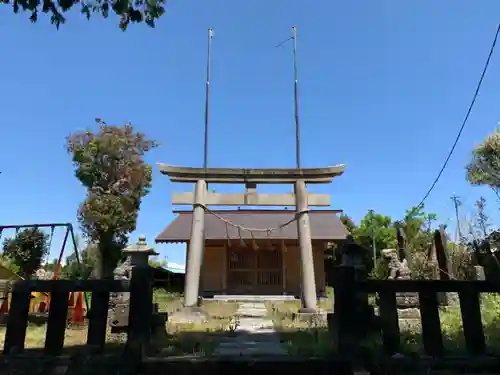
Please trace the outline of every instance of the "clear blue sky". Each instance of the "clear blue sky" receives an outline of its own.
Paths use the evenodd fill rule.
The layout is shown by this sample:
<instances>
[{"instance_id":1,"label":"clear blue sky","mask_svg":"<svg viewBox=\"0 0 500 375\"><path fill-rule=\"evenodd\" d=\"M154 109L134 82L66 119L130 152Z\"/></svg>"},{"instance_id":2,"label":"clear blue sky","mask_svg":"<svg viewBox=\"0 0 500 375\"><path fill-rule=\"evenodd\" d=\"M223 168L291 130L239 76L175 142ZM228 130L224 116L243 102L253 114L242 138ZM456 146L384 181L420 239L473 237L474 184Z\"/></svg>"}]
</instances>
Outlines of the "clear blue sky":
<instances>
[{"instance_id":1,"label":"clear blue sky","mask_svg":"<svg viewBox=\"0 0 500 375\"><path fill-rule=\"evenodd\" d=\"M346 163L346 173L329 186L314 187L312 191L332 193L332 207L343 209L357 221L371 208L400 219L406 209L418 202L436 175L456 135L482 69L500 14L499 1L432 0L420 1L298 1L294 0L222 1L171 0L156 29L134 24L125 34L117 28L117 18L86 20L75 12L58 32L45 16L33 26L25 14L14 15L9 7L0 5L0 118L1 130L0 167L1 223L68 221L76 223L76 208L86 194L74 177L71 162L64 149L64 139L69 133L94 126L94 117L101 117L109 123L131 122L162 145L147 156L148 161L190 166L202 165L204 83L207 28L214 27L212 106L209 165L221 167L294 167L294 137L291 45L275 49L275 45L288 37L292 25L297 25L300 81L303 163L306 168ZM462 196L464 215L482 193L491 200L491 211L499 210L488 190L468 187L463 170L473 146L496 128L500 115L498 111L500 56L497 51L468 125L448 168L427 203L428 210L438 213L441 222L449 222L453 212L450 197L453 191ZM173 218L170 198L173 190L187 190L189 186L174 185L154 167L153 192L143 202L137 230L151 241ZM171 262L184 263L183 246L157 247ZM61 243L61 232L53 242Z\"/></svg>"}]
</instances>

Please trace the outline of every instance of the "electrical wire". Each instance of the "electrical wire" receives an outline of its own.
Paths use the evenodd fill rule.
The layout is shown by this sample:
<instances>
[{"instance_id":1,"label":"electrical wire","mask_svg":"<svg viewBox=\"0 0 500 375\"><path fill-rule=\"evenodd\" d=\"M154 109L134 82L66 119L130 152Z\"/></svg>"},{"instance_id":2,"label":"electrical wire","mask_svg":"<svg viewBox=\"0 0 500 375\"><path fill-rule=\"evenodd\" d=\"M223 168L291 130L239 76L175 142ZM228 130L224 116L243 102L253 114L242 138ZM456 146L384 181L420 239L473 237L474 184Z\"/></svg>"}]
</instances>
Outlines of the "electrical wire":
<instances>
[{"instance_id":1,"label":"electrical wire","mask_svg":"<svg viewBox=\"0 0 500 375\"><path fill-rule=\"evenodd\" d=\"M498 37L500 33L500 24L499 24L496 31L488 56L481 75L471 102L469 106L459 131L445 161L442 166L438 174L434 180L430 187L418 205L410 212L410 216L421 208L424 204L424 203L431 193L441 177L451 158L459 141L465 127L467 123L477 98L485 76L492 56L497 42Z\"/></svg>"}]
</instances>

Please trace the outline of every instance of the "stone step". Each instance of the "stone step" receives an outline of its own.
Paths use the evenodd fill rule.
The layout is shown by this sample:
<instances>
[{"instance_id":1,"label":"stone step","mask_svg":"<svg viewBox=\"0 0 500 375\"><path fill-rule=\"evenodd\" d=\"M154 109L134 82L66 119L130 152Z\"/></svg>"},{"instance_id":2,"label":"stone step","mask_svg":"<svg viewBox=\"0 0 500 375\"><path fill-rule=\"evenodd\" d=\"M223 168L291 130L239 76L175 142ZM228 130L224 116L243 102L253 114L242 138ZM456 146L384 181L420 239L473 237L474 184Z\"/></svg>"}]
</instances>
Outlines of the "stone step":
<instances>
[{"instance_id":1,"label":"stone step","mask_svg":"<svg viewBox=\"0 0 500 375\"><path fill-rule=\"evenodd\" d=\"M268 314L267 309L238 309L235 315L240 317L240 318L245 317L254 318L252 317L258 318L262 318L267 316Z\"/></svg>"},{"instance_id":2,"label":"stone step","mask_svg":"<svg viewBox=\"0 0 500 375\"><path fill-rule=\"evenodd\" d=\"M243 341L237 340L233 340L235 341L226 341L220 342L219 347L224 348L247 347L258 347L265 348L277 346L281 346L280 342L275 340L267 341L253 341L255 340L247 341L248 340Z\"/></svg>"},{"instance_id":3,"label":"stone step","mask_svg":"<svg viewBox=\"0 0 500 375\"><path fill-rule=\"evenodd\" d=\"M238 324L231 336L221 338L213 354L217 356L259 357L288 355L287 351L281 343L275 330L273 320L264 318L267 314L267 310L263 302L246 303L240 303L236 314L238 319Z\"/></svg>"},{"instance_id":4,"label":"stone step","mask_svg":"<svg viewBox=\"0 0 500 375\"><path fill-rule=\"evenodd\" d=\"M250 348L246 347L240 348L217 348L212 355L221 357L230 356L232 357L237 356L273 356L287 356L288 352L284 348L280 346L276 346L272 348L266 347L264 348L260 347Z\"/></svg>"},{"instance_id":5,"label":"stone step","mask_svg":"<svg viewBox=\"0 0 500 375\"><path fill-rule=\"evenodd\" d=\"M212 299L220 301L230 301L234 302L247 301L288 301L297 299L293 296L281 295L214 295Z\"/></svg>"},{"instance_id":6,"label":"stone step","mask_svg":"<svg viewBox=\"0 0 500 375\"><path fill-rule=\"evenodd\" d=\"M219 342L221 345L225 345L237 343L276 343L280 342L278 338L274 335L274 332L269 332L269 334L263 335L249 334L245 334L244 332L235 336L222 338Z\"/></svg>"}]
</instances>

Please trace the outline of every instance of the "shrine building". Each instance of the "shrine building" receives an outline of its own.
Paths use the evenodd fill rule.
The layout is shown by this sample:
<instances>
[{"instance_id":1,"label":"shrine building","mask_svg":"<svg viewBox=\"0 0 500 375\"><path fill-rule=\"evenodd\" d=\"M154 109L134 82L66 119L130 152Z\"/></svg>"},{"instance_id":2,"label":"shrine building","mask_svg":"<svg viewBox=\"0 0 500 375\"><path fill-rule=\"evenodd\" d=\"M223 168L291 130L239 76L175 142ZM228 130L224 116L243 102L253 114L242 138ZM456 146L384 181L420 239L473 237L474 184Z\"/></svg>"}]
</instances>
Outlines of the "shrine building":
<instances>
[{"instance_id":1,"label":"shrine building","mask_svg":"<svg viewBox=\"0 0 500 375\"><path fill-rule=\"evenodd\" d=\"M170 176L172 182L194 182L203 177L193 193L174 193L172 203L192 205L193 209L174 211L177 216L155 239L156 243L186 243L186 294L192 288L195 292L189 294L190 305L194 294L206 298L221 295L286 295L298 298L304 297L304 282L308 282L306 288L309 305L315 308L312 300L326 295L325 252L330 243L346 240L347 232L338 215L342 210L322 209L311 210L308 206L329 206L329 195L314 194L296 189L296 193L278 194L256 194L255 185L262 182L277 181L285 183L299 179L323 183L342 173L344 167L304 170L262 170L255 180L251 181L251 175L255 170L240 172L230 171L235 183L240 183L240 173L247 187L247 192L242 194L217 194L207 190L205 180L219 182L234 181L225 176L230 172L223 169L213 169L212 176L207 176L207 172L184 167L162 166L162 172ZM291 209L264 209L258 208L216 209L209 206L230 206L231 202L243 206L298 206ZM303 196L303 203L296 200ZM197 203L200 196L204 201ZM195 261L196 267L189 263ZM190 280L195 284L190 287Z\"/></svg>"},{"instance_id":2,"label":"shrine building","mask_svg":"<svg viewBox=\"0 0 500 375\"><path fill-rule=\"evenodd\" d=\"M294 219L295 210L278 210L242 209L240 210L217 210L205 213L205 241L200 278L199 295L205 298L220 294L253 295L291 295L299 298L301 291L301 266L298 242L297 226L294 222L279 230L267 233L242 230L226 223L229 222L249 228L273 228ZM329 242L345 239L347 233L338 216L339 210L316 210L309 211L314 264L314 271L317 297L325 295L325 279L324 254ZM156 243L186 243L186 263L189 258L189 245L192 217L192 210L174 211L179 216L156 237Z\"/></svg>"}]
</instances>

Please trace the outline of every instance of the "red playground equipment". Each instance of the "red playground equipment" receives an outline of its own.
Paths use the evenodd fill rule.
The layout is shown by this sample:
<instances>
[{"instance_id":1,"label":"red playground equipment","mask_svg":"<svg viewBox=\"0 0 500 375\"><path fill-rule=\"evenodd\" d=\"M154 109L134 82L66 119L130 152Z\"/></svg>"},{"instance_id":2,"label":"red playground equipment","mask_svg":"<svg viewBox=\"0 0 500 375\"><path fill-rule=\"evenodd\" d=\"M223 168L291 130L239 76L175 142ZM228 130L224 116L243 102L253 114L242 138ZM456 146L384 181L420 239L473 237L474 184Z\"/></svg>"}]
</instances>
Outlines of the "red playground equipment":
<instances>
[{"instance_id":1,"label":"red playground equipment","mask_svg":"<svg viewBox=\"0 0 500 375\"><path fill-rule=\"evenodd\" d=\"M61 263L69 237L72 243L77 264L80 266L80 261L79 254L72 223L49 223L47 224L4 225L0 225L0 240L5 229L14 229L16 234L22 229L29 228L50 228L49 248L51 248L55 230L57 228L62 227L66 229L54 272L53 280L58 280L61 269ZM71 324L83 324L85 312L89 308L87 294L83 292L72 292L69 297L68 304L68 308L71 314ZM50 296L48 293L36 292L32 292L32 305L30 312L46 313L49 311L50 303ZM4 314L8 312L9 307L8 302L8 292L3 291L3 295L0 307L0 314ZM85 301L85 309L82 303ZM19 279L23 278L17 275Z\"/></svg>"}]
</instances>

